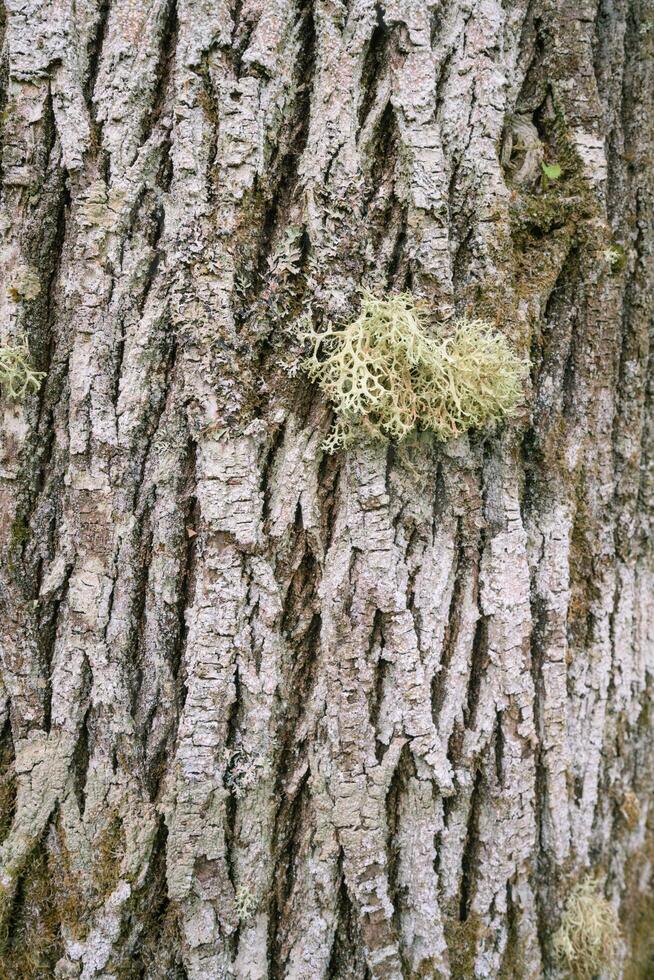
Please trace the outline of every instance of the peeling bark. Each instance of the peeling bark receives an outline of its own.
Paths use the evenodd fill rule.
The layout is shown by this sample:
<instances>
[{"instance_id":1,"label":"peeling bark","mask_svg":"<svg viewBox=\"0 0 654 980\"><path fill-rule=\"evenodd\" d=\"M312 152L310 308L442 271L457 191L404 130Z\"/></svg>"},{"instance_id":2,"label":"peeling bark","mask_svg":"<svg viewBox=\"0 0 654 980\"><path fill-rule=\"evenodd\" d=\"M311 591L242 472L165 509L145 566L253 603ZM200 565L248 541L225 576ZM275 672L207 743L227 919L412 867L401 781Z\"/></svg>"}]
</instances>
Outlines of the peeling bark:
<instances>
[{"instance_id":1,"label":"peeling bark","mask_svg":"<svg viewBox=\"0 0 654 980\"><path fill-rule=\"evenodd\" d=\"M647 976L647 894L654 872L651 696L654 682L652 325L654 12L653 0L233 0L5 0L0 10L0 343L27 337L35 368L48 373L40 392L21 403L1 398L0 977L331 979L566 976L552 937L571 887L594 873L622 921L619 975ZM331 457L320 448L332 422L330 408L300 373L296 321L310 305L319 320L350 313L362 285L376 292L407 289L427 299L439 320L458 312L490 319L532 363L525 410L507 425L442 445L422 434L397 446L365 442ZM561 178L547 181L541 162L560 164Z\"/></svg>"}]
</instances>

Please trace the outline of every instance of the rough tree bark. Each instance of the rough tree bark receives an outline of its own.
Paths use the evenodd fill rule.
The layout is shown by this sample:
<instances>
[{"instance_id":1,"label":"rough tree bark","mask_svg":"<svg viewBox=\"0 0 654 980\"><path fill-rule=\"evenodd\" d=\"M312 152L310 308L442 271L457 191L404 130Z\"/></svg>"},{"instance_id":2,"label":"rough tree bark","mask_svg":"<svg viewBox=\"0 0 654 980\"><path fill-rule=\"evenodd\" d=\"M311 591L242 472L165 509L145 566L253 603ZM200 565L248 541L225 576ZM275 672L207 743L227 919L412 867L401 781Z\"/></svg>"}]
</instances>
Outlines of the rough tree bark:
<instances>
[{"instance_id":1,"label":"rough tree bark","mask_svg":"<svg viewBox=\"0 0 654 980\"><path fill-rule=\"evenodd\" d=\"M3 0L0 337L6 345L25 335L45 383L21 404L2 396L2 519L0 869L2 977L294 978L555 977L567 975L551 942L570 889L591 872L621 918L620 976L646 977L652 871L654 610L651 534L654 452L650 333L652 324L654 3L647 0ZM423 295L441 320L458 311L490 318L532 362L524 411L508 425L442 445L422 435L396 447L364 442L330 457L319 448L331 425L331 408L296 368L303 351L293 328L310 302L317 320L352 312L361 286ZM561 166L561 177L546 178L541 162Z\"/></svg>"}]
</instances>

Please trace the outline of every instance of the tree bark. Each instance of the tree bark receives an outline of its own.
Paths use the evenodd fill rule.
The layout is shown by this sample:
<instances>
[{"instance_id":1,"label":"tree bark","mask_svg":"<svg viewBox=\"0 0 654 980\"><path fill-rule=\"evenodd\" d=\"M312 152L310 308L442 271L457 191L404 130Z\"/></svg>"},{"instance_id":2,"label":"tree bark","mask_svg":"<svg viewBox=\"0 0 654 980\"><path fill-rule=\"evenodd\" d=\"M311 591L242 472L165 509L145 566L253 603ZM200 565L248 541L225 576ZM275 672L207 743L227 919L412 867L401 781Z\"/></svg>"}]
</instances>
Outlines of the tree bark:
<instances>
[{"instance_id":1,"label":"tree bark","mask_svg":"<svg viewBox=\"0 0 654 980\"><path fill-rule=\"evenodd\" d=\"M621 921L618 976L651 977L652 877L654 614L651 522L654 487L652 388L654 2L638 0L3 0L1 90L0 341L28 338L33 365L47 374L39 392L20 403L2 395L1 537L0 976L107 978L555 978L571 975L554 948L555 931L574 885L592 874ZM380 295L406 289L427 300L437 322L462 313L489 319L532 364L523 411L507 424L442 444L422 433L396 446L366 440L331 456L320 449L332 422L331 408L297 368L304 354L296 325L309 308L318 323L353 315L361 287Z\"/></svg>"}]
</instances>

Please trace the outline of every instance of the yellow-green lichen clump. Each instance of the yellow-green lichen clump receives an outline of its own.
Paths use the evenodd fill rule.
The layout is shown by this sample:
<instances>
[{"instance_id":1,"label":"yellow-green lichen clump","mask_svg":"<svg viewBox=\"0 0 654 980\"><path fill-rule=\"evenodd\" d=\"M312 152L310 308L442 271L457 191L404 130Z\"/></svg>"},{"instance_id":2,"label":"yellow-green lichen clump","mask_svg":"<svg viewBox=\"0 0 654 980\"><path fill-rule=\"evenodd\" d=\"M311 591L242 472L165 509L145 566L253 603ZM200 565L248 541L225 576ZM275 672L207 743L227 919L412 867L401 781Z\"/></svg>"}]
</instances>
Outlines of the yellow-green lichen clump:
<instances>
[{"instance_id":1,"label":"yellow-green lichen clump","mask_svg":"<svg viewBox=\"0 0 654 980\"><path fill-rule=\"evenodd\" d=\"M329 452L348 445L363 431L374 437L401 440L416 428L431 431L442 441L512 414L522 399L527 363L519 358L502 335L484 320L460 318L437 335L430 332L427 323L427 310L408 293L379 299L364 293L359 315L351 323L318 331L310 327L302 335L311 343L311 352L302 365L334 405L337 420L324 448Z\"/></svg>"},{"instance_id":2,"label":"yellow-green lichen clump","mask_svg":"<svg viewBox=\"0 0 654 980\"><path fill-rule=\"evenodd\" d=\"M588 980L603 971L611 974L614 970L620 939L619 925L615 910L605 898L597 882L591 878L577 884L568 896L559 928L553 939L554 948L561 961L568 967L574 977Z\"/></svg>"},{"instance_id":3,"label":"yellow-green lichen clump","mask_svg":"<svg viewBox=\"0 0 654 980\"><path fill-rule=\"evenodd\" d=\"M0 345L0 386L11 399L22 400L28 392L37 392L45 374L34 370L30 363L28 346L24 340L16 345Z\"/></svg>"}]
</instances>

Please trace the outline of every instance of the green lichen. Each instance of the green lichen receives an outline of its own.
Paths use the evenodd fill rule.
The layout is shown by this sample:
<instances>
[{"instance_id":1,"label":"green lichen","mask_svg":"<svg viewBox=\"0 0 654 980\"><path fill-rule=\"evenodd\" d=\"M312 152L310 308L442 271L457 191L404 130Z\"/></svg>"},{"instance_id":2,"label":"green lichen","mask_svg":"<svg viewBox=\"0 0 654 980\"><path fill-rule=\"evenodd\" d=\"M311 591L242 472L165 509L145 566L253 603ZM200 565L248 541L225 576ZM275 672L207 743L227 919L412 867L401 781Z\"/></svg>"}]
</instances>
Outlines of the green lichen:
<instances>
[{"instance_id":1,"label":"green lichen","mask_svg":"<svg viewBox=\"0 0 654 980\"><path fill-rule=\"evenodd\" d=\"M240 923L248 922L253 916L258 904L256 899L250 890L247 886L240 886L235 893L234 906L234 911Z\"/></svg>"},{"instance_id":2,"label":"green lichen","mask_svg":"<svg viewBox=\"0 0 654 980\"><path fill-rule=\"evenodd\" d=\"M620 938L620 931L617 915L613 907L604 897L597 881L589 878L576 884L568 896L559 927L553 938L554 950L576 979L587 980L604 971L610 975L614 972Z\"/></svg>"},{"instance_id":3,"label":"green lichen","mask_svg":"<svg viewBox=\"0 0 654 980\"><path fill-rule=\"evenodd\" d=\"M34 370L30 363L28 344L23 340L14 346L6 345L0 346L0 386L9 397L15 400L21 400L29 393L37 392L46 373Z\"/></svg>"},{"instance_id":4,"label":"green lichen","mask_svg":"<svg viewBox=\"0 0 654 980\"><path fill-rule=\"evenodd\" d=\"M478 428L514 413L523 396L522 384L528 365L512 350L506 339L486 321L461 318L435 336L428 331L426 308L407 293L380 299L365 293L359 315L348 324L318 332L309 326L302 335L311 345L311 354L302 362L305 370L335 406L336 426L323 446L329 453L351 444L360 433L400 441L416 428L432 432L441 440L449 440L472 428Z\"/></svg>"}]
</instances>

